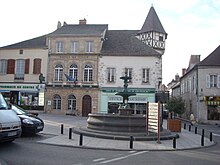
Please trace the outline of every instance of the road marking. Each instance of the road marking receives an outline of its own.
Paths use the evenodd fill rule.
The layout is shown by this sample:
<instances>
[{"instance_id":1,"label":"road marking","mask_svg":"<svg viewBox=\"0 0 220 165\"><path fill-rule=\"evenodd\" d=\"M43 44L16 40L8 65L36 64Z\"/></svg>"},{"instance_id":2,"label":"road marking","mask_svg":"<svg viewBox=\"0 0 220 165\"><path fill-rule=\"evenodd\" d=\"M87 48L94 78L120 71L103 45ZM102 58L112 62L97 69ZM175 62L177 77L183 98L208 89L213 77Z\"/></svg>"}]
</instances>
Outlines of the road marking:
<instances>
[{"instance_id":1,"label":"road marking","mask_svg":"<svg viewBox=\"0 0 220 165\"><path fill-rule=\"evenodd\" d=\"M213 133L213 136L220 136L220 134L217 134Z\"/></svg>"},{"instance_id":2,"label":"road marking","mask_svg":"<svg viewBox=\"0 0 220 165\"><path fill-rule=\"evenodd\" d=\"M97 162L102 161L107 159L105 158L101 158L93 160L93 162Z\"/></svg>"},{"instance_id":3,"label":"road marking","mask_svg":"<svg viewBox=\"0 0 220 165\"><path fill-rule=\"evenodd\" d=\"M129 157L142 154L150 151L139 151L141 152L136 152L128 155L115 158L107 160L100 162L98 163L100 164L104 164L117 161L128 158Z\"/></svg>"}]
</instances>

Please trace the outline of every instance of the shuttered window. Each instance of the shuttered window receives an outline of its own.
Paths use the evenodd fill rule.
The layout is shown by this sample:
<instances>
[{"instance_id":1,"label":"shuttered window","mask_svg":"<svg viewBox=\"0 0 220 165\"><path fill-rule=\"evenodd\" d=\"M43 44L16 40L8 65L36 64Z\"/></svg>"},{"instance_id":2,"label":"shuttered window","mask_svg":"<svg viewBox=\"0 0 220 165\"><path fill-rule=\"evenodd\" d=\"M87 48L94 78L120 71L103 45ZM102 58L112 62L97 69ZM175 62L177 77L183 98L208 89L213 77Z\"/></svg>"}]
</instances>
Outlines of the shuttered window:
<instances>
[{"instance_id":1,"label":"shuttered window","mask_svg":"<svg viewBox=\"0 0 220 165\"><path fill-rule=\"evenodd\" d=\"M29 74L29 71L30 59L25 59L25 74Z\"/></svg>"},{"instance_id":2,"label":"shuttered window","mask_svg":"<svg viewBox=\"0 0 220 165\"><path fill-rule=\"evenodd\" d=\"M13 59L9 59L7 65L7 74L14 74L15 72L15 60Z\"/></svg>"},{"instance_id":3,"label":"shuttered window","mask_svg":"<svg viewBox=\"0 0 220 165\"><path fill-rule=\"evenodd\" d=\"M34 59L33 72L33 74L40 74L41 72L41 61L43 60L39 59Z\"/></svg>"}]
</instances>

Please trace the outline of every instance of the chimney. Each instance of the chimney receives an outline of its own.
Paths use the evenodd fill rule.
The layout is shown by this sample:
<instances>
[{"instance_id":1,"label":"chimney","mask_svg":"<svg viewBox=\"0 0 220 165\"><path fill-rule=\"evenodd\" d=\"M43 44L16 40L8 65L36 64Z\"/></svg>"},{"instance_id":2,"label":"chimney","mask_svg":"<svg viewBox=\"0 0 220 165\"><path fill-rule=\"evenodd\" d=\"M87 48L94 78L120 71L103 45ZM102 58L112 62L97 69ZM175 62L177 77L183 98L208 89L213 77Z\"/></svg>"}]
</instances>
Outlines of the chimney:
<instances>
[{"instance_id":1,"label":"chimney","mask_svg":"<svg viewBox=\"0 0 220 165\"><path fill-rule=\"evenodd\" d=\"M57 24L57 29L61 28L61 22L59 20Z\"/></svg>"},{"instance_id":2,"label":"chimney","mask_svg":"<svg viewBox=\"0 0 220 165\"><path fill-rule=\"evenodd\" d=\"M183 77L186 73L186 68L183 68L182 71L182 75Z\"/></svg>"},{"instance_id":3,"label":"chimney","mask_svg":"<svg viewBox=\"0 0 220 165\"><path fill-rule=\"evenodd\" d=\"M179 75L180 74L176 74L175 77L175 81L179 82L178 81L180 80Z\"/></svg>"},{"instance_id":4,"label":"chimney","mask_svg":"<svg viewBox=\"0 0 220 165\"><path fill-rule=\"evenodd\" d=\"M79 24L86 24L87 22L85 18L83 20L79 20Z\"/></svg>"}]
</instances>

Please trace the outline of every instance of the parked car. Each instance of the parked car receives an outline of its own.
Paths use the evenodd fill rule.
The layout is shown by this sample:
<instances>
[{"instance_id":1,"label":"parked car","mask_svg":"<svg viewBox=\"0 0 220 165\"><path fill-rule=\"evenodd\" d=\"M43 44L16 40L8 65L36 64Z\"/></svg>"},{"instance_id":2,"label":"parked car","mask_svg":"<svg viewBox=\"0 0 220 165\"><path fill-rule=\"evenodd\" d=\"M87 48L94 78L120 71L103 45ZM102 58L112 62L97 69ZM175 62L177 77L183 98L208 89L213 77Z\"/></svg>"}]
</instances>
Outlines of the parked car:
<instances>
[{"instance_id":1,"label":"parked car","mask_svg":"<svg viewBox=\"0 0 220 165\"><path fill-rule=\"evenodd\" d=\"M9 107L1 93L0 94L0 143L5 142L11 142L15 140L15 139L20 137L21 135L21 122L19 118L15 113L13 110L9 109Z\"/></svg>"},{"instance_id":2,"label":"parked car","mask_svg":"<svg viewBox=\"0 0 220 165\"><path fill-rule=\"evenodd\" d=\"M20 107L16 105L11 104L11 109L17 114L21 121L22 135L32 135L37 133L41 131L43 131L44 127L44 123L42 119L35 115L31 114L30 114L26 112Z\"/></svg>"}]
</instances>

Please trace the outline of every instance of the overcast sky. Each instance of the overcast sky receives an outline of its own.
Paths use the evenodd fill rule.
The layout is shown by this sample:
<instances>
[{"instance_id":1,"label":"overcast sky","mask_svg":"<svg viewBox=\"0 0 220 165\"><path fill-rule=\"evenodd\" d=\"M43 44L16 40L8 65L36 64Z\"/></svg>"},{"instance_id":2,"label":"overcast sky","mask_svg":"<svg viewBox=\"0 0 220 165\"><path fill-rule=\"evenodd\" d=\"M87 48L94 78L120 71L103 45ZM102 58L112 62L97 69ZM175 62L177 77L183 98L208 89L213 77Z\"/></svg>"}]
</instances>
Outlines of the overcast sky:
<instances>
[{"instance_id":1,"label":"overcast sky","mask_svg":"<svg viewBox=\"0 0 220 165\"><path fill-rule=\"evenodd\" d=\"M153 5L165 30L168 34L168 37L166 41L166 50L163 56L163 83L167 85L175 76L178 73L181 77L182 68L187 68L189 61L191 55L201 55L201 60L208 56L220 43L220 0L0 0L0 47L37 37L51 32L56 30L58 20L62 23L65 21L69 24L78 24L80 18L81 19L86 18L88 24L108 24L110 30L140 30L143 24L151 6Z\"/></svg>"}]
</instances>

